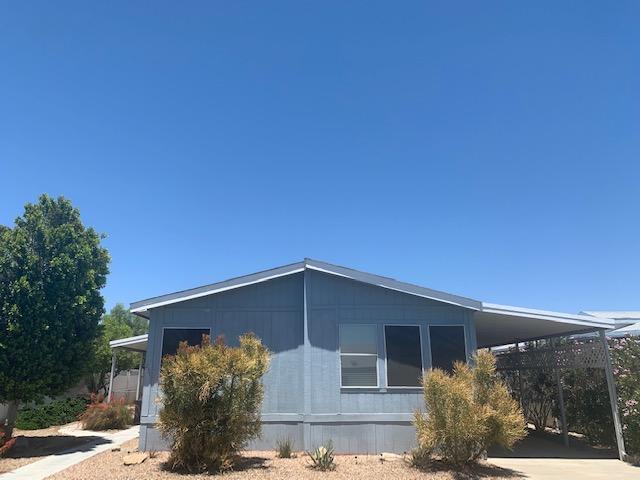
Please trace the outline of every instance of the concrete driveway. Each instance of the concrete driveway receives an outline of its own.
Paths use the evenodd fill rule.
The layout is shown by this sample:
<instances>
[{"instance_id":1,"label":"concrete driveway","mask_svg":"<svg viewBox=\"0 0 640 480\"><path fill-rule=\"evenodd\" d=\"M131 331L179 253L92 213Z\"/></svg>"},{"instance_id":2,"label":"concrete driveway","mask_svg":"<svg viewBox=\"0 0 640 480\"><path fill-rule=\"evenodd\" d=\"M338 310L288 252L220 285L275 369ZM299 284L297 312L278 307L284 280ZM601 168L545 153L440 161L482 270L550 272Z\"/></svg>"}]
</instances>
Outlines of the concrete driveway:
<instances>
[{"instance_id":1,"label":"concrete driveway","mask_svg":"<svg viewBox=\"0 0 640 480\"><path fill-rule=\"evenodd\" d=\"M624 480L640 479L640 468L632 466L617 459L616 451L592 448L575 438L571 438L571 447L567 448L563 445L558 435L531 433L529 436L517 445L513 452L506 451L497 449L489 452L489 461L500 467L510 469L530 479L540 479L553 480L557 479L568 480L572 479L587 480L593 479Z\"/></svg>"}]
</instances>

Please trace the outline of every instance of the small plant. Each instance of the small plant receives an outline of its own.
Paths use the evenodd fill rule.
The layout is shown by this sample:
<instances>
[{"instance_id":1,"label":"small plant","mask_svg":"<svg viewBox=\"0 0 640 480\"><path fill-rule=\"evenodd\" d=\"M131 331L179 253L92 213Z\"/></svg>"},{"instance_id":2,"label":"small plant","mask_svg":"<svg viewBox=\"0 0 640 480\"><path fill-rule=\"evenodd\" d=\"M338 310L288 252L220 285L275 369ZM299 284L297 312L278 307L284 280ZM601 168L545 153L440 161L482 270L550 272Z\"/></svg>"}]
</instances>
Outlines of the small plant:
<instances>
[{"instance_id":1,"label":"small plant","mask_svg":"<svg viewBox=\"0 0 640 480\"><path fill-rule=\"evenodd\" d=\"M108 402L104 402L104 396L92 394L91 403L80 417L82 423L83 429L97 431L115 429L123 429L133 421L131 410L126 406L124 396L117 401L113 399Z\"/></svg>"},{"instance_id":2,"label":"small plant","mask_svg":"<svg viewBox=\"0 0 640 480\"><path fill-rule=\"evenodd\" d=\"M280 458L292 458L293 448L293 441L288 437L279 439L276 443L277 456Z\"/></svg>"},{"instance_id":3,"label":"small plant","mask_svg":"<svg viewBox=\"0 0 640 480\"><path fill-rule=\"evenodd\" d=\"M418 447L410 451L408 458L408 463L413 467L423 469L429 466L432 460L431 457L431 451L420 447Z\"/></svg>"},{"instance_id":4,"label":"small plant","mask_svg":"<svg viewBox=\"0 0 640 480\"><path fill-rule=\"evenodd\" d=\"M335 470L334 453L333 445L330 439L324 446L320 446L310 452L306 452L312 462L311 467L317 470L324 471Z\"/></svg>"},{"instance_id":5,"label":"small plant","mask_svg":"<svg viewBox=\"0 0 640 480\"><path fill-rule=\"evenodd\" d=\"M5 456L8 452L14 445L16 443L17 437L13 437L8 439L5 439L5 434L6 433L1 430L0 431L0 457L1 457Z\"/></svg>"},{"instance_id":6,"label":"small plant","mask_svg":"<svg viewBox=\"0 0 640 480\"><path fill-rule=\"evenodd\" d=\"M415 420L419 448L427 452L436 453L446 462L456 466L476 461L492 445L510 448L519 440L525 436L525 420L517 403L510 395L506 387L496 374L495 358L489 351L483 351L474 356L474 368L460 362L456 362L452 376L439 369L433 370L425 375L423 382L424 399L427 415L416 411Z\"/></svg>"}]
</instances>

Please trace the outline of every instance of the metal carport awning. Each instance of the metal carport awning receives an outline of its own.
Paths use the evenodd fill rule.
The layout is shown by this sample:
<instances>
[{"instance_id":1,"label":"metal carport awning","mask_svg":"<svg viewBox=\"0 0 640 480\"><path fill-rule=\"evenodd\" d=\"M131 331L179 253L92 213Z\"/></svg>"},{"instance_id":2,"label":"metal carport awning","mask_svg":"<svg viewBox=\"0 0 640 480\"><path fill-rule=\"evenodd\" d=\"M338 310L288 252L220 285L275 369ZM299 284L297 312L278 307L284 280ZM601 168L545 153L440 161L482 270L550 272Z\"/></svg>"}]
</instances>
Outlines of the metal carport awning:
<instances>
[{"instance_id":1,"label":"metal carport awning","mask_svg":"<svg viewBox=\"0 0 640 480\"><path fill-rule=\"evenodd\" d=\"M612 329L615 324L612 319L598 318L587 315L571 314L503 305L483 303L480 311L474 312L478 348L484 348L559 336L565 336L588 332L593 332L599 329Z\"/></svg>"},{"instance_id":2,"label":"metal carport awning","mask_svg":"<svg viewBox=\"0 0 640 480\"><path fill-rule=\"evenodd\" d=\"M620 460L624 460L626 455L621 423L617 401L617 396L611 363L611 357L605 331L615 327L614 319L598 318L587 315L577 315L492 304L483 304L483 309L474 313L478 348L483 348L515 344L515 352L500 355L499 370L520 370L530 368L549 368L554 370L557 384L562 427L565 443L568 447L568 428L566 423L564 402L559 371L563 368L604 368ZM529 341L559 337L564 337L597 331L598 341L589 345L573 346L573 348L558 347L552 339L553 346L541 352L520 352L520 344Z\"/></svg>"},{"instance_id":3,"label":"metal carport awning","mask_svg":"<svg viewBox=\"0 0 640 480\"><path fill-rule=\"evenodd\" d=\"M112 361L107 399L111 401L113 382L117 361L116 352L118 349L131 351L141 353L141 359L138 371L138 377L136 387L136 401L139 401L140 392L141 374L144 364L148 343L148 334L145 334L137 336L118 339L108 342L112 351Z\"/></svg>"}]
</instances>

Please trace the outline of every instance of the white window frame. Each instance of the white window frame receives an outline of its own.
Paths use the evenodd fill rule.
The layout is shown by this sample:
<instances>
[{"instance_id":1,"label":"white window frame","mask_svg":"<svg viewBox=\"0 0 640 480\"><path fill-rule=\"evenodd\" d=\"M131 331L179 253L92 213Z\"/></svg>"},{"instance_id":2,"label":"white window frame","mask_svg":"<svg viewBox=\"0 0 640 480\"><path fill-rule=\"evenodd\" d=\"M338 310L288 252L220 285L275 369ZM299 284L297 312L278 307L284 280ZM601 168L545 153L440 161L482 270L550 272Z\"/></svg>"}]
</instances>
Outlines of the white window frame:
<instances>
[{"instance_id":1,"label":"white window frame","mask_svg":"<svg viewBox=\"0 0 640 480\"><path fill-rule=\"evenodd\" d=\"M464 346L465 354L465 363L469 364L469 354L467 344L467 328L465 324L429 324L428 327L429 350L430 362L429 370L433 370L433 353L431 341L431 327L462 327L463 329Z\"/></svg>"},{"instance_id":2,"label":"white window frame","mask_svg":"<svg viewBox=\"0 0 640 480\"><path fill-rule=\"evenodd\" d=\"M383 325L384 346L385 372L385 387L388 389L406 389L411 390L422 389L421 385L415 386L389 386L388 367L387 347L386 336L386 327L418 327L419 333L420 356L421 364L421 377L423 377L425 372L424 365L424 354L422 330L422 324L396 324L392 323Z\"/></svg>"},{"instance_id":3,"label":"white window frame","mask_svg":"<svg viewBox=\"0 0 640 480\"><path fill-rule=\"evenodd\" d=\"M378 328L376 324L366 323L340 323L338 327L339 373L340 383L340 389L378 389L380 386L378 362L378 355L379 357L378 346L379 342L378 335ZM343 355L348 356L366 356L375 357L376 375L376 384L368 386L346 386L342 384L342 359ZM341 332L342 326L370 326L374 328L376 339L376 354L368 353L342 353L341 344Z\"/></svg>"}]
</instances>

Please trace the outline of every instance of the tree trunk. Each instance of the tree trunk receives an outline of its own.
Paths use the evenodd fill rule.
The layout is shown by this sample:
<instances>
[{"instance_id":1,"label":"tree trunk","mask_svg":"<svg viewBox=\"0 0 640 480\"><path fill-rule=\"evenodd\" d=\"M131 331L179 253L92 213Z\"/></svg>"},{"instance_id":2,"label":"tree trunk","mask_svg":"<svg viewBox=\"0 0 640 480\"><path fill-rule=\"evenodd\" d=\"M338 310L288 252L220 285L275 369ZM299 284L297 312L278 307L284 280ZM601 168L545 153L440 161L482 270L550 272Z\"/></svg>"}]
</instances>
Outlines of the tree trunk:
<instances>
[{"instance_id":1,"label":"tree trunk","mask_svg":"<svg viewBox=\"0 0 640 480\"><path fill-rule=\"evenodd\" d=\"M13 431L15 422L17 414L18 401L9 401L6 405L7 410L4 418L0 418L0 427L4 433L5 440L11 438Z\"/></svg>"}]
</instances>

